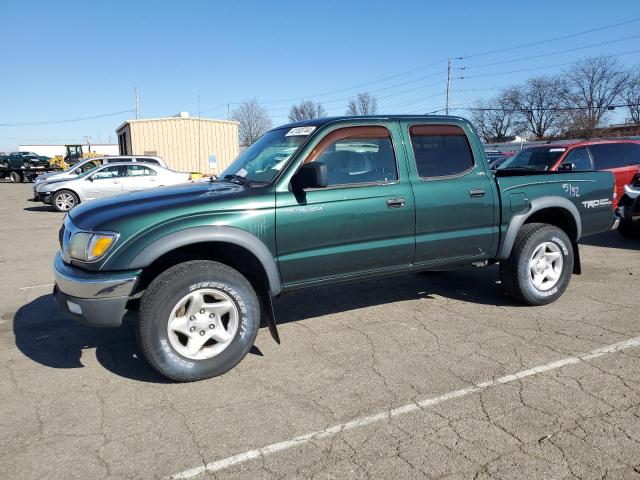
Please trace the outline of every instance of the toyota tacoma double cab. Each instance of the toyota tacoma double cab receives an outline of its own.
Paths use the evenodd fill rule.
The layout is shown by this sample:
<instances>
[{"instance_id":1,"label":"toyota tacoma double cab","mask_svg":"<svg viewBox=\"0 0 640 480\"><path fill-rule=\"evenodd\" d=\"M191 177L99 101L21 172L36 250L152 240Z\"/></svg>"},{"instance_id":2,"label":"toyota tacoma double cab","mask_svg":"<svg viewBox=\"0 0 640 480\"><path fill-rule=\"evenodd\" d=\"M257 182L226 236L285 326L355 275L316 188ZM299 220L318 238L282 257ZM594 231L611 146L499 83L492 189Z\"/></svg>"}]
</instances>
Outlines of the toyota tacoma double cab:
<instances>
[{"instance_id":1,"label":"toyota tacoma double cab","mask_svg":"<svg viewBox=\"0 0 640 480\"><path fill-rule=\"evenodd\" d=\"M549 304L563 294L573 273L580 273L579 241L582 237L606 231L618 225L612 206L614 183L611 172L561 172L490 169L480 139L470 123L459 117L429 116L362 116L318 119L286 125L268 131L211 181L155 189L82 204L70 210L59 233L61 249L54 262L56 284L53 292L64 314L92 326L119 327L127 310L137 310L136 329L140 348L149 363L162 374L177 381L191 381L220 375L237 365L251 348L263 318L275 340L279 341L272 299L299 288L400 273L499 263L500 278L505 292L516 301L531 305Z\"/></svg>"}]
</instances>

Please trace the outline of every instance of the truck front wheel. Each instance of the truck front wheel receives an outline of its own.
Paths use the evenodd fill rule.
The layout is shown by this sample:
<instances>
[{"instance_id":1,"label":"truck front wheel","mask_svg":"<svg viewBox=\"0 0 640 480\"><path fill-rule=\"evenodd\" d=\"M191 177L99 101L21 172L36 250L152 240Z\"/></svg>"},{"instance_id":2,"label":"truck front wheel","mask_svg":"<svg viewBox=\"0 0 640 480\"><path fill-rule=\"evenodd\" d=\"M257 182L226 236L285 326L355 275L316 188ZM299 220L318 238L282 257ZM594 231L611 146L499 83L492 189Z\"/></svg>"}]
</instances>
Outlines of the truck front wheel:
<instances>
[{"instance_id":1,"label":"truck front wheel","mask_svg":"<svg viewBox=\"0 0 640 480\"><path fill-rule=\"evenodd\" d=\"M241 361L253 345L260 323L260 304L254 288L240 273L226 265L211 261L188 261L170 268L157 277L149 286L141 299L137 329L139 346L148 362L161 374L176 381L193 381L220 375L228 371Z\"/></svg>"},{"instance_id":2,"label":"truck front wheel","mask_svg":"<svg viewBox=\"0 0 640 480\"><path fill-rule=\"evenodd\" d=\"M571 242L563 230L551 225L536 223L524 225L516 237L510 257L506 260L500 262L500 277L503 288L508 295L520 302L531 305L542 305L551 303L561 296L567 287L573 271L574 256Z\"/></svg>"}]
</instances>

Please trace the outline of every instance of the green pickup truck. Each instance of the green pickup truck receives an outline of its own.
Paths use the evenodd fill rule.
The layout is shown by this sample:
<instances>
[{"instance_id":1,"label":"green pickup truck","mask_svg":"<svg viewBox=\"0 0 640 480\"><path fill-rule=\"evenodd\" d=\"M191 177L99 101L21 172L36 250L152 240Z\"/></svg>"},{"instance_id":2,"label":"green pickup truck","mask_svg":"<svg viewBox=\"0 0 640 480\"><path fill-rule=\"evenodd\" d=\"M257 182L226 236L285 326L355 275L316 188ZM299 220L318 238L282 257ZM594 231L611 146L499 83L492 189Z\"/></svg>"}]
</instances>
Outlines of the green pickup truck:
<instances>
[{"instance_id":1,"label":"green pickup truck","mask_svg":"<svg viewBox=\"0 0 640 480\"><path fill-rule=\"evenodd\" d=\"M398 273L500 263L500 277L505 291L513 300L531 305L548 304L563 294L573 273L580 273L579 238L617 227L612 204L614 181L611 172L544 172L522 169L491 171L475 129L463 118L436 116L367 116L319 119L286 125L269 131L247 149L216 179L130 194L80 205L69 212L59 233L61 249L55 260L55 295L61 309L71 318L95 326L118 327L127 310L138 310L136 325L140 348L151 365L165 376L178 381L191 381L219 375L234 367L249 352L263 318L275 340L280 342L271 299L295 289Z\"/></svg>"}]
</instances>

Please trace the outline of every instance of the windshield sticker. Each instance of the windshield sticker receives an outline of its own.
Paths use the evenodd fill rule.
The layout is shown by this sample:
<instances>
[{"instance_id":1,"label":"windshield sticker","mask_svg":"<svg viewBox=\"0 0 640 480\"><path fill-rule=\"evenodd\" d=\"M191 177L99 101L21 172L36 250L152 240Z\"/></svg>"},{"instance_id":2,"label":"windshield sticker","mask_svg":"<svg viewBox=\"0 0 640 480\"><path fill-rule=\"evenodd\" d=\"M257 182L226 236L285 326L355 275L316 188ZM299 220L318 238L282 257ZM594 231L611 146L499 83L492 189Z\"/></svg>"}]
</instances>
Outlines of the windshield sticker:
<instances>
[{"instance_id":1,"label":"windshield sticker","mask_svg":"<svg viewBox=\"0 0 640 480\"><path fill-rule=\"evenodd\" d=\"M242 168L236 172L236 175L243 177L246 177L247 173L248 173L246 169Z\"/></svg>"},{"instance_id":2,"label":"windshield sticker","mask_svg":"<svg viewBox=\"0 0 640 480\"><path fill-rule=\"evenodd\" d=\"M551 152L564 152L565 150L565 148L552 148L548 151Z\"/></svg>"},{"instance_id":3,"label":"windshield sticker","mask_svg":"<svg viewBox=\"0 0 640 480\"><path fill-rule=\"evenodd\" d=\"M286 133L285 137L292 136L306 136L312 133L316 128L315 126L307 126L303 127L295 127L291 129Z\"/></svg>"}]
</instances>

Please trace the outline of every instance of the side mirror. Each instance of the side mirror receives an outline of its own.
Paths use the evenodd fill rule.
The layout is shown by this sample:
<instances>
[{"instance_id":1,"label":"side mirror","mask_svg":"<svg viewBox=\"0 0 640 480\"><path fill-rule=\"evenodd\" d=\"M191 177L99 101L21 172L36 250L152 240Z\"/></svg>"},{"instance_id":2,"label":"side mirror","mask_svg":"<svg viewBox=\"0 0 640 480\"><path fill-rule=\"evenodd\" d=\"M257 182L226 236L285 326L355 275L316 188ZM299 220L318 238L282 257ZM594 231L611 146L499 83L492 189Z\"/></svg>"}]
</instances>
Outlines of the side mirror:
<instances>
[{"instance_id":1,"label":"side mirror","mask_svg":"<svg viewBox=\"0 0 640 480\"><path fill-rule=\"evenodd\" d=\"M90 176L86 179L91 182L95 181L94 180L93 175Z\"/></svg>"},{"instance_id":2,"label":"side mirror","mask_svg":"<svg viewBox=\"0 0 640 480\"><path fill-rule=\"evenodd\" d=\"M298 171L293 178L292 181L293 186L299 189L314 188L325 188L328 184L328 178L326 165L321 162L312 162L303 165Z\"/></svg>"},{"instance_id":3,"label":"side mirror","mask_svg":"<svg viewBox=\"0 0 640 480\"><path fill-rule=\"evenodd\" d=\"M571 171L575 169L575 167L574 163L570 162L564 162L566 163L562 163L558 168L558 170L567 171Z\"/></svg>"}]
</instances>

